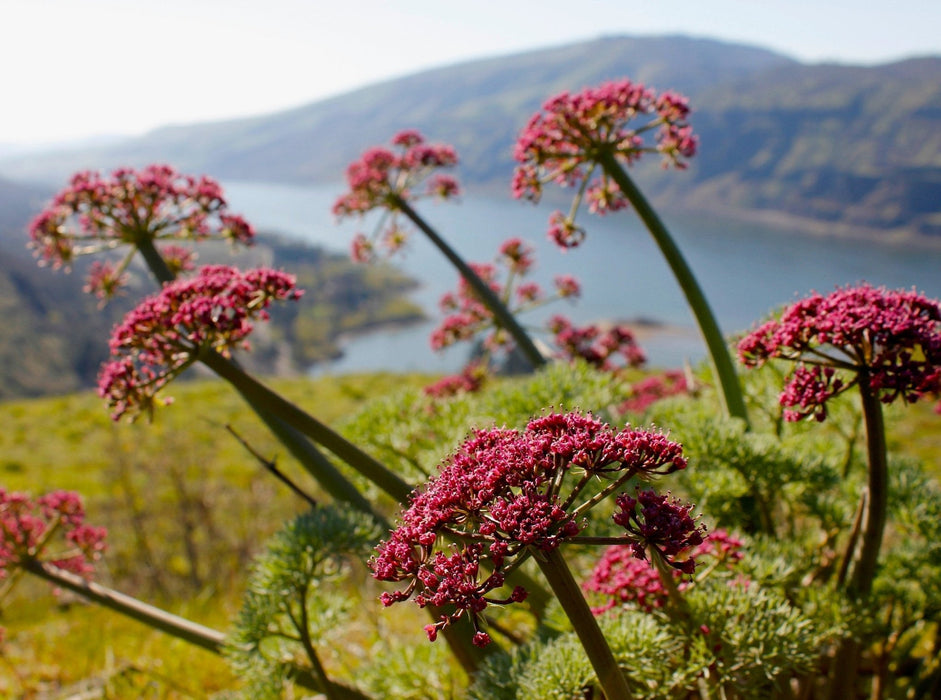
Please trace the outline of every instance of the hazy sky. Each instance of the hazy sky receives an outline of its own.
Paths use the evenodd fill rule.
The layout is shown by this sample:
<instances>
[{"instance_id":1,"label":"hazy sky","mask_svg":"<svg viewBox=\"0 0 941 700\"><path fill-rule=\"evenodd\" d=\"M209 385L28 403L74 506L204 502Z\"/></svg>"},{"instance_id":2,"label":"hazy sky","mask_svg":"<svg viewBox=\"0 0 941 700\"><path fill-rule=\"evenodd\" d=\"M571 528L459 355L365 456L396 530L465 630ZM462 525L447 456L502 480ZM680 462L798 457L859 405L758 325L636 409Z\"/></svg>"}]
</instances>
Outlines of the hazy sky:
<instances>
[{"instance_id":1,"label":"hazy sky","mask_svg":"<svg viewBox=\"0 0 941 700\"><path fill-rule=\"evenodd\" d=\"M617 34L685 34L764 46L808 62L876 63L916 55L941 54L941 0L677 0L475 0L466 3L437 0L0 0L0 143L31 144L106 134L137 134L157 126L259 114L295 106L387 78L448 63Z\"/></svg>"}]
</instances>

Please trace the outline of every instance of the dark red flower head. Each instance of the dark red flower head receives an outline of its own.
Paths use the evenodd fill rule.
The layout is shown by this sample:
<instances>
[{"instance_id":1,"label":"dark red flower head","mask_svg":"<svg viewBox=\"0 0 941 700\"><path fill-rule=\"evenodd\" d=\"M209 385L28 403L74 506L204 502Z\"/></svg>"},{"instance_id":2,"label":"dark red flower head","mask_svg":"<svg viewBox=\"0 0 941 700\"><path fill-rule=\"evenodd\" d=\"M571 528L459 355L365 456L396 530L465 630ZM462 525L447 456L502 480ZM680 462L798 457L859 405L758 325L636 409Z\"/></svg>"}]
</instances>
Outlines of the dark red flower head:
<instances>
[{"instance_id":1,"label":"dark red flower head","mask_svg":"<svg viewBox=\"0 0 941 700\"><path fill-rule=\"evenodd\" d=\"M346 176L349 191L338 198L333 207L333 214L341 219L352 216L362 216L375 209L384 209L392 215L379 234L370 237L358 233L354 239L352 256L355 261L364 262L371 260L378 243L391 253L397 250L405 243L406 234L399 224L397 215L401 202L411 202L422 197L453 198L461 194L457 179L437 171L455 166L458 162L455 150L450 145L428 144L419 132L410 129L394 136L391 142L394 150L378 147L367 150L359 159L348 166Z\"/></svg>"},{"instance_id":2,"label":"dark red flower head","mask_svg":"<svg viewBox=\"0 0 941 700\"><path fill-rule=\"evenodd\" d=\"M139 171L127 168L115 170L107 177L91 171L76 174L71 181L29 225L30 245L43 264L69 268L75 256L109 250L121 245L187 240L223 239L250 246L254 237L254 230L243 218L229 213L221 188L215 180L204 176L199 178L178 173L169 165L151 165ZM100 296L113 292L121 281L120 272L109 265L95 269L87 288Z\"/></svg>"},{"instance_id":3,"label":"dark red flower head","mask_svg":"<svg viewBox=\"0 0 941 700\"><path fill-rule=\"evenodd\" d=\"M781 395L781 404L787 408L786 417L792 421L811 414L821 421L826 417L826 401L863 380L886 404L900 398L911 403L926 395L941 393L941 304L912 291L891 290L863 285L838 289L827 296L815 294L786 308L777 319L767 322L742 339L738 346L740 359L749 367L759 366L769 359L780 358L797 363Z\"/></svg>"},{"instance_id":4,"label":"dark red flower head","mask_svg":"<svg viewBox=\"0 0 941 700\"><path fill-rule=\"evenodd\" d=\"M253 329L252 320L267 319L267 308L273 300L298 299L303 293L294 289L294 277L283 272L262 268L242 272L232 266L204 266L195 278L178 280L165 286L159 293L144 300L114 329L110 343L112 360L103 366L99 376L99 395L109 401L114 420L126 414L133 416L143 410L152 411L157 391L197 359L200 352L211 350L226 354L237 346L247 346L246 339Z\"/></svg>"},{"instance_id":5,"label":"dark red flower head","mask_svg":"<svg viewBox=\"0 0 941 700\"><path fill-rule=\"evenodd\" d=\"M517 141L514 156L519 164L514 172L512 190L514 197L538 201L546 182L579 188L575 206L569 217L556 212L551 220L550 237L563 247L578 246L585 232L574 224L574 215L583 194L587 198L591 212L601 214L627 207L627 199L606 173L598 171L598 155L609 154L625 165L633 164L645 153L660 153L666 165L683 168L696 151L697 141L687 121L689 110L686 98L671 92L658 93L625 78L572 94L564 92L548 100L530 120Z\"/></svg>"},{"instance_id":6,"label":"dark red flower head","mask_svg":"<svg viewBox=\"0 0 941 700\"><path fill-rule=\"evenodd\" d=\"M413 597L421 607L427 604L454 609L427 631L433 640L440 628L467 614L479 633L480 613L490 604L506 604L523 600L526 591L518 588L501 600L490 595L505 584L504 571L520 558L534 552L551 551L578 534L586 523L586 512L598 502L597 498L580 505L577 498L587 483L586 474L612 480L615 487L633 477L667 472L685 465L679 446L658 434L628 429L618 431L587 414L549 414L532 420L523 431L497 429L476 431L441 467L438 476L413 493L409 507L402 513L400 524L380 546L370 565L377 580L405 583L405 588L381 597L386 606ZM577 472L576 483L566 492L565 482L570 472ZM669 539L661 536L656 542L667 549ZM463 544L446 544L445 539Z\"/></svg>"}]
</instances>

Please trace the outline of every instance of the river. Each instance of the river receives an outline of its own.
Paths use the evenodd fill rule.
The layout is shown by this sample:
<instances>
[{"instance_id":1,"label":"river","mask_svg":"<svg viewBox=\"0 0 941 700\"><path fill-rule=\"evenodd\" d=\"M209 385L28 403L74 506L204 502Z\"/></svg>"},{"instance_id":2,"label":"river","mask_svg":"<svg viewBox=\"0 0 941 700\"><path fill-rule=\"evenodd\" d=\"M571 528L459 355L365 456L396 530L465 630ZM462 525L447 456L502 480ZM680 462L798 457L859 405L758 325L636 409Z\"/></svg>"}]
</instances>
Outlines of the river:
<instances>
[{"instance_id":1,"label":"river","mask_svg":"<svg viewBox=\"0 0 941 700\"><path fill-rule=\"evenodd\" d=\"M537 264L530 278L550 289L553 276L570 272L580 279L584 293L575 303L558 302L525 317L526 322L538 324L551 313L566 313L578 324L598 320L652 319L665 325L661 331L639 337L652 366L675 367L687 359L696 363L706 352L678 286L647 231L629 210L605 217L581 216L579 223L587 229L587 238L580 248L561 253L544 235L552 206L470 195L455 203L420 202L417 208L466 260L492 261L502 240L520 236L535 246ZM814 290L826 293L835 287L863 281L892 288L915 288L933 298L941 298L941 251L932 248L823 237L753 225L664 217L703 289L726 335L749 329L774 309ZM453 372L465 362L467 347L456 347L437 355L428 347L428 332L438 322L437 299L456 286L457 274L417 231L404 254L394 259L396 265L423 284L413 297L432 317L428 323L355 337L344 344L344 357L314 371L335 373L374 370ZM329 209L342 188L338 186L305 187L237 182L223 183L231 209L246 216L260 230L274 231L335 250L347 251L353 233L373 226L375 221L336 223Z\"/></svg>"}]
</instances>

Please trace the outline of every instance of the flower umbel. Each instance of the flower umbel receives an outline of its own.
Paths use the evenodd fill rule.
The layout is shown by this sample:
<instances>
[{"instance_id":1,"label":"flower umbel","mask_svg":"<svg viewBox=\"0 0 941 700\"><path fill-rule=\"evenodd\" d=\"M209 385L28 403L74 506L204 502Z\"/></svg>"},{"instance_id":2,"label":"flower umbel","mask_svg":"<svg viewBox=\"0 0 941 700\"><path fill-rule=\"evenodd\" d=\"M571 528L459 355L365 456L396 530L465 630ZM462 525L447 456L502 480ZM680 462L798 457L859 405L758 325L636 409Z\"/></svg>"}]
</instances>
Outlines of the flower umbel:
<instances>
[{"instance_id":1,"label":"flower umbel","mask_svg":"<svg viewBox=\"0 0 941 700\"><path fill-rule=\"evenodd\" d=\"M469 263L472 270L506 305L509 311L516 316L559 299L575 299L580 293L580 286L577 280L568 274L555 277L555 294L548 294L540 284L525 279L535 265L533 248L518 238L510 238L502 243L494 263ZM486 333L483 341L484 357L463 371L462 375L477 374L486 370L493 359L499 356L506 357L515 346L512 336L496 323L492 310L484 304L471 285L463 277L459 280L457 289L442 296L438 304L446 316L430 335L430 343L433 350L439 351L459 342L470 341ZM616 347L611 347L604 357L626 348L616 343ZM470 385L465 382L465 389L472 391L479 387L479 382ZM568 359L577 355L563 352ZM446 395L435 388L433 392L439 395Z\"/></svg>"},{"instance_id":2,"label":"flower umbel","mask_svg":"<svg viewBox=\"0 0 941 700\"><path fill-rule=\"evenodd\" d=\"M777 319L767 322L741 340L738 346L739 356L747 366L756 367L773 358L787 359L797 364L779 398L789 421L812 415L819 420L825 420L827 400L864 381L884 404L900 399L912 404L927 394L941 392L941 304L911 291L876 288L864 285L838 289L826 296L815 294L786 308Z\"/></svg>"},{"instance_id":3,"label":"flower umbel","mask_svg":"<svg viewBox=\"0 0 941 700\"><path fill-rule=\"evenodd\" d=\"M391 253L400 249L407 241L407 231L402 228L398 213L400 201L411 202L423 197L453 198L461 194L457 179L436 171L456 165L458 156L451 146L428 144L418 131L409 130L398 133L392 140L393 150L377 147L368 150L348 167L346 175L349 191L338 199L333 206L333 214L341 219L351 216L362 216L375 209L383 209L389 216L382 221L373 237L357 233L352 244L352 258L358 262L367 262L373 258L378 246Z\"/></svg>"},{"instance_id":4,"label":"flower umbel","mask_svg":"<svg viewBox=\"0 0 941 700\"><path fill-rule=\"evenodd\" d=\"M584 590L604 596L602 604L592 609L597 615L621 605L634 605L647 612L662 607L667 603L668 595L656 567L646 558L639 558L631 545L615 545L608 548L596 565L590 577L583 585ZM741 541L724 530L719 529L709 533L701 544L689 548L682 554L690 561L698 563L708 560L710 570L721 565L731 570L743 557ZM680 591L689 586L689 580L679 568L670 569Z\"/></svg>"},{"instance_id":5,"label":"flower umbel","mask_svg":"<svg viewBox=\"0 0 941 700\"><path fill-rule=\"evenodd\" d=\"M267 308L273 300L298 299L303 292L294 289L294 277L282 272L263 268L242 272L232 266L204 266L197 276L168 284L157 294L146 299L127 315L114 331L110 343L112 360L103 366L99 376L99 395L109 401L115 420L126 414L134 418L140 411L152 412L157 391L200 357L200 352L215 351L227 354L237 346L247 347L246 339L253 329L252 320L267 319Z\"/></svg>"},{"instance_id":6,"label":"flower umbel","mask_svg":"<svg viewBox=\"0 0 941 700\"><path fill-rule=\"evenodd\" d=\"M160 241L223 239L250 246L254 236L253 228L242 218L227 212L227 204L219 184L211 178L183 175L166 165L151 165L139 171L127 168L115 170L108 177L89 171L76 174L71 181L29 225L30 245L43 264L68 268L76 256L111 250L122 245L138 247ZM95 268L87 289L101 297L114 293L123 281L122 274L134 253L133 249L119 265Z\"/></svg>"},{"instance_id":7,"label":"flower umbel","mask_svg":"<svg viewBox=\"0 0 941 700\"><path fill-rule=\"evenodd\" d=\"M452 609L426 631L431 639L445 626L467 614L479 635L483 611L489 605L523 601L526 591L518 587L500 599L490 595L505 584L507 573L529 556L552 551L573 538L587 525L586 512L632 477L666 473L686 466L679 446L659 434L629 429L618 431L586 414L551 414L531 420L524 431L497 429L476 431L441 467L438 476L413 493L409 507L402 513L400 524L380 546L370 565L377 580L406 583L405 589L381 596L385 606L412 598L420 606L433 605ZM579 504L578 497L593 478L607 482L600 494ZM566 490L565 483L571 474L577 482ZM477 636L474 643L489 643L489 637Z\"/></svg>"},{"instance_id":8,"label":"flower umbel","mask_svg":"<svg viewBox=\"0 0 941 700\"><path fill-rule=\"evenodd\" d=\"M636 341L630 328L622 323L603 326L595 324L579 327L572 324L567 318L558 315L549 320L549 328L554 334L554 342L563 358L570 360L578 358L597 368L607 371L616 371L625 367L638 367L646 363L646 356Z\"/></svg>"},{"instance_id":9,"label":"flower umbel","mask_svg":"<svg viewBox=\"0 0 941 700\"><path fill-rule=\"evenodd\" d=\"M0 579L6 578L9 572L27 560L43 559L57 567L84 576L93 572L93 564L104 550L106 530L85 524L84 507L77 493L66 491L54 491L34 499L24 492L8 492L0 487Z\"/></svg>"},{"instance_id":10,"label":"flower umbel","mask_svg":"<svg viewBox=\"0 0 941 700\"><path fill-rule=\"evenodd\" d=\"M647 559L647 548L653 549L677 570L690 575L696 566L693 559L678 559L677 555L704 542L705 528L697 524L691 514L693 506L648 490L637 492L636 498L626 494L619 495L616 501L618 510L613 517L614 522L622 526L638 538L632 545L635 556L641 559Z\"/></svg>"},{"instance_id":11,"label":"flower umbel","mask_svg":"<svg viewBox=\"0 0 941 700\"><path fill-rule=\"evenodd\" d=\"M623 78L576 94L562 93L545 102L541 111L532 117L517 141L514 155L519 164L514 172L512 190L514 197L539 202L544 184L553 182L562 186L579 188L569 215L556 212L551 217L550 237L562 248L577 246L584 239L584 230L575 225L575 215L584 197L592 213L603 214L625 208L629 201L597 161L600 153L611 155L626 166L634 163L645 153L660 153L665 165L686 168L685 160L695 155L697 142L687 121L689 110L686 98L672 92L656 93L640 84Z\"/></svg>"}]
</instances>

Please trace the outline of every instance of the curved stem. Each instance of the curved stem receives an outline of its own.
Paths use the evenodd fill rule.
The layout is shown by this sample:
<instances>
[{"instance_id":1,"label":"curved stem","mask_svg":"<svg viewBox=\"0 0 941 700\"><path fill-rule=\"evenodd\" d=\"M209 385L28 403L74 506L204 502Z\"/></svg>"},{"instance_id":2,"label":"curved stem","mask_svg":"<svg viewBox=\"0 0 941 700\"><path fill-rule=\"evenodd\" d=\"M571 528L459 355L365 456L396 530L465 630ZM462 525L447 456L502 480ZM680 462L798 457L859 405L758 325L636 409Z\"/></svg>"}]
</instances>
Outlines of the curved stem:
<instances>
[{"instance_id":1,"label":"curved stem","mask_svg":"<svg viewBox=\"0 0 941 700\"><path fill-rule=\"evenodd\" d=\"M221 654L225 645L225 634L175 615L119 592L83 578L71 572L63 570L35 559L28 559L20 562L24 570L57 586L71 590L85 598L149 626L217 654Z\"/></svg>"},{"instance_id":2,"label":"curved stem","mask_svg":"<svg viewBox=\"0 0 941 700\"><path fill-rule=\"evenodd\" d=\"M627 700L632 698L627 682L578 585L560 552L558 549L534 557L557 597L573 627L591 663L603 691L606 700Z\"/></svg>"},{"instance_id":3,"label":"curved stem","mask_svg":"<svg viewBox=\"0 0 941 700\"><path fill-rule=\"evenodd\" d=\"M329 677L318 656L309 632L309 616L307 608L307 590L305 586L305 590L299 591L299 600L301 620L295 620L288 604L288 614L300 634L301 643L311 664L312 674L317 680L323 689L327 700L338 700L339 696L334 693Z\"/></svg>"},{"instance_id":4,"label":"curved stem","mask_svg":"<svg viewBox=\"0 0 941 700\"><path fill-rule=\"evenodd\" d=\"M849 584L849 590L852 595L865 596L871 592L887 517L888 470L884 423L881 404L870 387L868 375L864 372L860 372L858 380L861 395L866 431L868 466L868 508L862 534L862 542L860 555Z\"/></svg>"},{"instance_id":5,"label":"curved stem","mask_svg":"<svg viewBox=\"0 0 941 700\"><path fill-rule=\"evenodd\" d=\"M31 559L20 562L22 569L56 586L68 589L86 599L155 629L192 644L217 655L222 655L227 647L226 636L221 632L178 616L129 596L38 560ZM306 669L292 668L292 678L303 687L314 690L324 690ZM356 689L329 680L332 691L340 697L362 700L371 699Z\"/></svg>"},{"instance_id":6,"label":"curved stem","mask_svg":"<svg viewBox=\"0 0 941 700\"><path fill-rule=\"evenodd\" d=\"M391 197L394 208L398 209L417 226L452 264L471 287L480 300L491 312L497 325L510 333L519 349L533 368L537 369L547 364L547 360L529 336L506 306L493 291L455 251L420 216L404 199L394 193Z\"/></svg>"},{"instance_id":7,"label":"curved stem","mask_svg":"<svg viewBox=\"0 0 941 700\"><path fill-rule=\"evenodd\" d=\"M683 292L697 322L708 349L721 389L720 393L727 415L749 422L743 394L728 347L722 335L713 313L692 271L666 227L647 200L611 153L600 153L597 157L606 174L615 181L621 191L628 199L653 237L664 256Z\"/></svg>"},{"instance_id":8,"label":"curved stem","mask_svg":"<svg viewBox=\"0 0 941 700\"><path fill-rule=\"evenodd\" d=\"M330 450L398 502L406 502L413 488L378 461L319 421L256 380L231 361L216 352L208 352L200 355L200 360L234 387L279 440L314 478L334 497L372 515L384 527L388 527L386 521L374 511L372 503L310 442L316 442ZM481 650L471 645L468 632L458 626L454 629L446 629L443 634L449 646L463 668L470 674L477 668L482 657ZM153 275L161 282L170 282L175 278L149 238L136 243ZM433 618L437 615L433 609L428 609Z\"/></svg>"}]
</instances>

